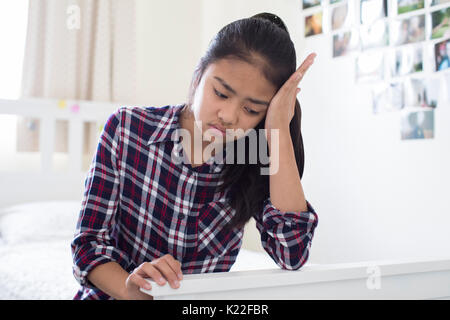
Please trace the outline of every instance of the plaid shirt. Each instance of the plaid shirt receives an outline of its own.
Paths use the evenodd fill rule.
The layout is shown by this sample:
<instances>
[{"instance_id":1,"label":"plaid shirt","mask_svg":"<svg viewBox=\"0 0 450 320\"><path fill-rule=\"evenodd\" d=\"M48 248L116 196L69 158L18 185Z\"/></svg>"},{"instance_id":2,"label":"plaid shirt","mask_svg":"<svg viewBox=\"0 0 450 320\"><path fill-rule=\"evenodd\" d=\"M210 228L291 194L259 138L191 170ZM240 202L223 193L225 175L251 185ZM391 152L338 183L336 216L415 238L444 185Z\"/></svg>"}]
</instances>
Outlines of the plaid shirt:
<instances>
[{"instance_id":1,"label":"plaid shirt","mask_svg":"<svg viewBox=\"0 0 450 320\"><path fill-rule=\"evenodd\" d=\"M220 174L224 165L216 162L213 157L202 165L194 168L187 162L180 165L172 161L172 149L181 145L178 134L181 104L161 107L119 107L107 120L100 137L98 147L85 181L85 189L75 235L71 244L74 276L81 286L73 299L113 299L97 288L87 279L87 275L95 266L115 260L124 270L130 273L141 264L169 254L182 263L182 274L229 271L236 259L242 243L243 228L236 228L227 232L222 228L236 212L229 206L224 192L216 192L215 188L220 182ZM265 201L263 211L256 221L264 249L281 268L293 270L298 269L307 261L314 230L318 222L318 216L307 200L308 212L282 212L275 208L268 197Z\"/></svg>"}]
</instances>

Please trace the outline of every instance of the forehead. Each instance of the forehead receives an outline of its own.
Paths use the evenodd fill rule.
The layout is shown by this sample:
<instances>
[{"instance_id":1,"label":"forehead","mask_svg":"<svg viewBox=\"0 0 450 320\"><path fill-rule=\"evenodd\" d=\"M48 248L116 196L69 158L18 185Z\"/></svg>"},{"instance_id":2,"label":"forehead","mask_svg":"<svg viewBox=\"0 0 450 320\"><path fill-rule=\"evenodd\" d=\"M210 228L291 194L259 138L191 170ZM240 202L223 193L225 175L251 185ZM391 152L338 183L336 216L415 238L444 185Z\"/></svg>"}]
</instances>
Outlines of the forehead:
<instances>
[{"instance_id":1,"label":"forehead","mask_svg":"<svg viewBox=\"0 0 450 320\"><path fill-rule=\"evenodd\" d=\"M213 81L219 83L214 77L220 77L240 95L258 94L260 96L271 97L275 94L276 88L269 80L267 80L262 71L262 64L258 63L253 64L237 59L221 59L209 65L205 71L205 75L209 81Z\"/></svg>"}]
</instances>

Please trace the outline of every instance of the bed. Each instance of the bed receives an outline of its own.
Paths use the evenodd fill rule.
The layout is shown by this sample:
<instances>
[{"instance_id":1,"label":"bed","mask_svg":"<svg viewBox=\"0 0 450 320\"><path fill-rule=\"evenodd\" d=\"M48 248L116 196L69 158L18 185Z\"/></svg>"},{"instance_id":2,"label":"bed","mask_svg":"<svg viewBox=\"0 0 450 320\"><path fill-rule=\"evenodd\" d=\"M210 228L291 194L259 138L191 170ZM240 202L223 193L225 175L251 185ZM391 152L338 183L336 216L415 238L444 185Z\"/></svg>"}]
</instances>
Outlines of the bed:
<instances>
[{"instance_id":1,"label":"bed","mask_svg":"<svg viewBox=\"0 0 450 320\"><path fill-rule=\"evenodd\" d=\"M70 246L81 204L87 165L91 159L101 127L109 115L121 105L115 104L42 99L23 99L19 100L0 100L0 145L2 149L0 160L0 289L0 299L72 299L79 287L72 274L72 260ZM243 241L243 246L230 272L185 275L179 289L154 285L151 293L155 299L379 299L450 299L450 256L432 260L386 261L366 261L337 264L312 264L308 262L298 271L281 270L265 252L251 250L248 239Z\"/></svg>"},{"instance_id":2,"label":"bed","mask_svg":"<svg viewBox=\"0 0 450 320\"><path fill-rule=\"evenodd\" d=\"M21 205L10 206L2 209L0 215L0 299L72 299L78 287L71 270L71 259L70 243L76 223L76 214L81 204L74 201L55 201L53 202L32 202Z\"/></svg>"},{"instance_id":3,"label":"bed","mask_svg":"<svg viewBox=\"0 0 450 320\"><path fill-rule=\"evenodd\" d=\"M8 206L0 210L0 299L72 299L79 286L72 274L72 261L70 245L75 228L81 201L45 201L43 202L33 202L17 205ZM259 252L242 249L231 271L255 270L277 268L274 262L266 255Z\"/></svg>"}]
</instances>

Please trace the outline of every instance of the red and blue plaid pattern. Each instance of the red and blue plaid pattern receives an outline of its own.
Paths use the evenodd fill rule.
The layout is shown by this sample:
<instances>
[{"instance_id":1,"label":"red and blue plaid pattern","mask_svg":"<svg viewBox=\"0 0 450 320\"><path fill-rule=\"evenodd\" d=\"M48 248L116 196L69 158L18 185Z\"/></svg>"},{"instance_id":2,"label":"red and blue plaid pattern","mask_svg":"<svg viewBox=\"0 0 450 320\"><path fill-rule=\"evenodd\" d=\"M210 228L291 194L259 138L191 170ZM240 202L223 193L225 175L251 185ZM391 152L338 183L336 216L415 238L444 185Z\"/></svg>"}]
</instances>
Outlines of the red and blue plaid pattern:
<instances>
[{"instance_id":1,"label":"red and blue plaid pattern","mask_svg":"<svg viewBox=\"0 0 450 320\"><path fill-rule=\"evenodd\" d=\"M85 181L85 189L75 235L71 244L74 276L81 286L73 299L113 299L88 281L87 274L95 267L104 263L114 261L120 264L127 272L131 272L142 263L170 254L182 263L183 274L229 271L235 260L242 244L243 228L226 231L222 227L230 221L235 211L227 204L225 192L216 192L215 188L219 183L223 164L214 162L214 158L200 166L193 168L189 163L175 164L172 160L172 149L181 145L178 136L180 104L161 107L119 107L108 119L101 134L96 152ZM281 268L293 270L298 269L307 261L310 247L318 217L309 203L307 212L282 212L275 208L268 197L260 217L256 219L256 225L261 234L261 242L266 251Z\"/></svg>"}]
</instances>

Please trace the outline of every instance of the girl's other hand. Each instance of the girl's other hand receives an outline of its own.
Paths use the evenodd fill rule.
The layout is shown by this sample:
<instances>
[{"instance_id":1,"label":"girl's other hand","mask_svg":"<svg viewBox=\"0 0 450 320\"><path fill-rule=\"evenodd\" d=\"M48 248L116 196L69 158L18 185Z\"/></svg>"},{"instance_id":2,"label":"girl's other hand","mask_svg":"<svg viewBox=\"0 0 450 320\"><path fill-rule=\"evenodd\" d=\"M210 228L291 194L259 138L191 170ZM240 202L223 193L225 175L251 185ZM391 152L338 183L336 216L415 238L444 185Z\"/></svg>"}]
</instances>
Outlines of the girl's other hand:
<instances>
[{"instance_id":1,"label":"girl's other hand","mask_svg":"<svg viewBox=\"0 0 450 320\"><path fill-rule=\"evenodd\" d=\"M145 278L150 278L161 286L165 285L167 280L173 289L179 288L180 284L179 283L182 279L181 263L169 254L163 256L150 262L144 262L131 273L126 280L127 297L134 300L141 299L152 299L153 297L140 291L140 287L147 290L152 290L151 284L146 281Z\"/></svg>"}]
</instances>

